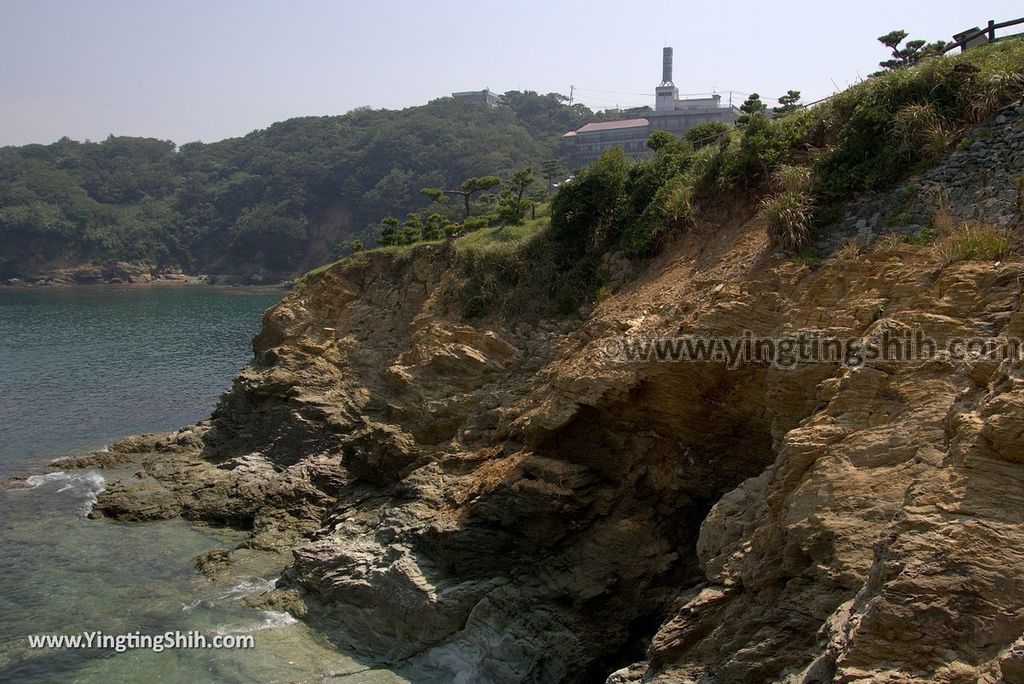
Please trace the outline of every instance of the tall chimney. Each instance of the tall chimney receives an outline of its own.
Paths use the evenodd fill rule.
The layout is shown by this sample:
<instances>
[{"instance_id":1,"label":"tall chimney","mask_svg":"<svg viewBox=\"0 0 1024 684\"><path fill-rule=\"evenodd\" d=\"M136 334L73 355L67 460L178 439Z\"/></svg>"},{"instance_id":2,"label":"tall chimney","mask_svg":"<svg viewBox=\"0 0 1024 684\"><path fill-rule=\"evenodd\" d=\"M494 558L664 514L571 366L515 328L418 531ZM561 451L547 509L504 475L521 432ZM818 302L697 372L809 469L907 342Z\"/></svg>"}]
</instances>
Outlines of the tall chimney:
<instances>
[{"instance_id":1,"label":"tall chimney","mask_svg":"<svg viewBox=\"0 0 1024 684\"><path fill-rule=\"evenodd\" d=\"M673 47L663 47L663 75L662 84L665 85L672 84L673 56Z\"/></svg>"}]
</instances>

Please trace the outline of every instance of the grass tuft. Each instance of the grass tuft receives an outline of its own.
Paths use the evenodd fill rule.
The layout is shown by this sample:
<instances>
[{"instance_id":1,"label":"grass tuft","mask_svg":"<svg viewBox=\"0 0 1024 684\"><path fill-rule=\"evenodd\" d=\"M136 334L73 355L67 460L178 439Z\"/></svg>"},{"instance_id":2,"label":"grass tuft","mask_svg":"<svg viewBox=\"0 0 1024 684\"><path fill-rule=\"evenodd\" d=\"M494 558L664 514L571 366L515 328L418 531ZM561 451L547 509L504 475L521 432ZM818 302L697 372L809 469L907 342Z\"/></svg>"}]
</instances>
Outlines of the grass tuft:
<instances>
[{"instance_id":1,"label":"grass tuft","mask_svg":"<svg viewBox=\"0 0 1024 684\"><path fill-rule=\"evenodd\" d=\"M777 167L772 175L771 182L772 187L778 192L810 193L813 179L812 168L785 164Z\"/></svg>"},{"instance_id":2,"label":"grass tuft","mask_svg":"<svg viewBox=\"0 0 1024 684\"><path fill-rule=\"evenodd\" d=\"M1011 232L978 222L971 221L964 224L938 241L935 246L936 252L942 264L947 265L958 262L975 260L994 261L1004 259L1013 251L1013 240Z\"/></svg>"},{"instance_id":3,"label":"grass tuft","mask_svg":"<svg viewBox=\"0 0 1024 684\"><path fill-rule=\"evenodd\" d=\"M796 252L808 242L813 219L811 196L801 192L785 191L772 196L762 201L760 216L765 221L771 246L789 252Z\"/></svg>"},{"instance_id":4,"label":"grass tuft","mask_svg":"<svg viewBox=\"0 0 1024 684\"><path fill-rule=\"evenodd\" d=\"M901 154L904 158L913 159L918 157L933 158L940 156L949 147L954 137L949 131L949 125L938 113L933 103L914 103L899 109L893 118L892 128Z\"/></svg>"},{"instance_id":5,"label":"grass tuft","mask_svg":"<svg viewBox=\"0 0 1024 684\"><path fill-rule=\"evenodd\" d=\"M849 240L837 249L834 254L835 258L841 261L854 261L858 260L862 252L862 247L859 241L855 240Z\"/></svg>"}]
</instances>

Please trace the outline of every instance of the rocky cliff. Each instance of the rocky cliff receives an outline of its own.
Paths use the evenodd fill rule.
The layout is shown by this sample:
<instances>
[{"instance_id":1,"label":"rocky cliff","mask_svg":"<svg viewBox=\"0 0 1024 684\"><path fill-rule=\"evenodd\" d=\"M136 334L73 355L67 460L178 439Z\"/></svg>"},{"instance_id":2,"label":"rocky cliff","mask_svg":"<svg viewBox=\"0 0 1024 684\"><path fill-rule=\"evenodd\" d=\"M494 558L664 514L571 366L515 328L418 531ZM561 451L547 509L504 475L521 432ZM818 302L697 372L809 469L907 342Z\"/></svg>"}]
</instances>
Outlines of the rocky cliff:
<instances>
[{"instance_id":1,"label":"rocky cliff","mask_svg":"<svg viewBox=\"0 0 1024 684\"><path fill-rule=\"evenodd\" d=\"M285 577L264 601L301 614L332 639L424 681L705 681L709 682L1024 681L1024 372L1019 361L943 355L911 362L746 364L623 361L620 340L684 335L781 337L812 329L839 338L866 339L879 333L922 330L935 339L1024 337L1021 260L947 262L929 246L882 239L858 253L814 263L782 259L768 248L763 227L747 202L709 214L703 226L671 243L634 278L581 316L552 321L464 320L450 298L459 255L453 247L425 245L405 253L369 252L311 277L265 314L251 364L239 374L208 424L168 436L130 440L68 466L139 462L140 478L114 485L101 495L96 512L127 519L180 515L250 527L252 546L291 552ZM849 205L835 235L865 232L856 212L902 201L900 192ZM1011 225L1021 217L1000 200L992 205ZM999 124L1016 136L1022 121L1017 114ZM1010 146L1006 164L1020 159L1019 148ZM941 167L925 180L941 183Z\"/></svg>"}]
</instances>

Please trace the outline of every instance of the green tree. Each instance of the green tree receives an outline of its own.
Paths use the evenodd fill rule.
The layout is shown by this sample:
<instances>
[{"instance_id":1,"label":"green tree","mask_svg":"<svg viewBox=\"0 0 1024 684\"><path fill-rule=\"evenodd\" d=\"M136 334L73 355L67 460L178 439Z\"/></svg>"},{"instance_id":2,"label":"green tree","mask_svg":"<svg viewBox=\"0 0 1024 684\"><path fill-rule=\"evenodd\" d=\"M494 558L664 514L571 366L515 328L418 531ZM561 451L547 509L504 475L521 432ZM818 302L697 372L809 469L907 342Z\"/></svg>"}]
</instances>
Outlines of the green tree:
<instances>
[{"instance_id":1,"label":"green tree","mask_svg":"<svg viewBox=\"0 0 1024 684\"><path fill-rule=\"evenodd\" d=\"M557 159L549 159L542 163L541 170L542 176L547 183L549 193L553 191L556 182L562 179L564 172L561 161Z\"/></svg>"},{"instance_id":2,"label":"green tree","mask_svg":"<svg viewBox=\"0 0 1024 684\"><path fill-rule=\"evenodd\" d=\"M708 121L697 124L684 133L684 139L696 150L715 143L723 137L731 128L728 124L720 121Z\"/></svg>"},{"instance_id":3,"label":"green tree","mask_svg":"<svg viewBox=\"0 0 1024 684\"><path fill-rule=\"evenodd\" d=\"M401 244L400 225L399 219L393 216L386 216L381 222L383 228L379 240L380 246L393 246Z\"/></svg>"},{"instance_id":4,"label":"green tree","mask_svg":"<svg viewBox=\"0 0 1024 684\"><path fill-rule=\"evenodd\" d=\"M658 130L651 134L646 141L646 146L653 151L657 151L678 140L677 136L667 131Z\"/></svg>"},{"instance_id":5,"label":"green tree","mask_svg":"<svg viewBox=\"0 0 1024 684\"><path fill-rule=\"evenodd\" d=\"M333 251L334 259L340 259L346 257L361 251L364 249L364 244L362 240L356 239L351 239L337 243Z\"/></svg>"},{"instance_id":6,"label":"green tree","mask_svg":"<svg viewBox=\"0 0 1024 684\"><path fill-rule=\"evenodd\" d=\"M555 140L566 131L575 129L595 119L595 114L584 105L567 106L568 98L558 93L539 94L533 91L506 91L497 109L513 111L520 124L533 134Z\"/></svg>"},{"instance_id":7,"label":"green tree","mask_svg":"<svg viewBox=\"0 0 1024 684\"><path fill-rule=\"evenodd\" d=\"M501 183L501 178L497 176L482 176L465 179L462 183L459 189L444 190L445 193L462 197L464 204L465 214L465 218L469 218L471 211L471 201L473 197L484 191L492 189Z\"/></svg>"},{"instance_id":8,"label":"green tree","mask_svg":"<svg viewBox=\"0 0 1024 684\"><path fill-rule=\"evenodd\" d=\"M243 136L212 143L190 143L177 147L170 141L112 136L100 142L77 142L66 138L51 144L0 147L0 280L33 275L57 262L69 264L144 259L190 272L227 273L279 270L282 277L307 269L328 249L333 255L351 235L322 229L317 223L346 210L349 226L370 227L364 236L376 238L384 227L374 223L386 215L401 217L424 206L422 187L461 189L459 183L499 168L516 169L555 156L559 135L597 118L583 106L568 106L560 95L514 92L497 108L475 107L448 97L399 111L355 109L342 116L295 118ZM439 202L424 212L462 218L466 197L444 210ZM491 188L469 193L472 213L485 213L480 198Z\"/></svg>"},{"instance_id":9,"label":"green tree","mask_svg":"<svg viewBox=\"0 0 1024 684\"><path fill-rule=\"evenodd\" d=\"M759 93L753 93L741 104L740 109L743 113L737 119L737 125L747 125L753 116L763 116L767 110L767 106L761 99Z\"/></svg>"},{"instance_id":10,"label":"green tree","mask_svg":"<svg viewBox=\"0 0 1024 684\"><path fill-rule=\"evenodd\" d=\"M577 254L586 253L599 253L613 243L624 226L629 206L629 199L626 188L629 175L630 162L621 148L615 147L604 151L597 160L578 174L570 181L562 185L552 202L551 213L552 230L555 236Z\"/></svg>"},{"instance_id":11,"label":"green tree","mask_svg":"<svg viewBox=\"0 0 1024 684\"><path fill-rule=\"evenodd\" d=\"M892 57L879 63L883 70L871 75L876 75L890 71L908 68L915 65L925 58L941 54L945 47L945 41L937 41L930 43L924 40L918 39L908 41L900 46L909 34L902 30L895 30L877 38L882 45L891 50Z\"/></svg>"},{"instance_id":12,"label":"green tree","mask_svg":"<svg viewBox=\"0 0 1024 684\"><path fill-rule=\"evenodd\" d=\"M447 236L448 228L450 221L443 215L437 212L428 215L423 231L423 239L430 241L443 239Z\"/></svg>"},{"instance_id":13,"label":"green tree","mask_svg":"<svg viewBox=\"0 0 1024 684\"><path fill-rule=\"evenodd\" d=\"M423 239L424 224L420 213L416 212L410 212L407 217L399 233L400 239L400 244L405 245L413 244Z\"/></svg>"},{"instance_id":14,"label":"green tree","mask_svg":"<svg viewBox=\"0 0 1024 684\"><path fill-rule=\"evenodd\" d=\"M513 174L499 200L498 209L499 216L503 222L512 225L518 225L522 223L525 213L531 204L530 200L524 199L525 192L535 181L532 168L528 166Z\"/></svg>"},{"instance_id":15,"label":"green tree","mask_svg":"<svg viewBox=\"0 0 1024 684\"><path fill-rule=\"evenodd\" d=\"M778 100L779 106L773 108L773 112L780 115L788 114L801 108L799 103L801 96L800 91L792 90L788 90L786 94L779 97Z\"/></svg>"},{"instance_id":16,"label":"green tree","mask_svg":"<svg viewBox=\"0 0 1024 684\"><path fill-rule=\"evenodd\" d=\"M429 198L435 203L439 205L447 205L449 200L448 196L442 188L431 187L421 188L420 193Z\"/></svg>"}]
</instances>

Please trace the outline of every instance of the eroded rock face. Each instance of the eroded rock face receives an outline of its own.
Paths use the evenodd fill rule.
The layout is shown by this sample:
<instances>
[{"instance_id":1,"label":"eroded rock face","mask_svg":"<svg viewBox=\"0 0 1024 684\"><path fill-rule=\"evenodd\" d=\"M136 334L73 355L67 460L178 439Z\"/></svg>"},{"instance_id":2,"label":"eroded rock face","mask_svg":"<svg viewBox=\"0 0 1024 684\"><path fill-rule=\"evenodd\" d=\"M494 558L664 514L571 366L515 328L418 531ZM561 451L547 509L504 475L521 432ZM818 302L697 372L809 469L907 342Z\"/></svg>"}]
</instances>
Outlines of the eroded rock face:
<instances>
[{"instance_id":1,"label":"eroded rock face","mask_svg":"<svg viewBox=\"0 0 1024 684\"><path fill-rule=\"evenodd\" d=\"M407 255L372 254L314 277L266 313L251 365L240 373L206 430L115 445L109 460L142 464L137 483L113 486L96 507L111 516L160 517L170 504L184 516L252 527L253 547L291 550L294 561L269 602L293 607L330 637L420 677L459 681L595 681L617 671L612 681L970 681L1020 678L1024 609L1024 468L1024 375L1018 362L936 360L851 367L820 363L786 369L755 363L731 371L721 363L625 363L606 354L608 339L631 336L783 334L810 328L849 338L919 327L937 339L968 335L1024 335L1018 284L1024 265L973 262L943 267L925 250L905 246L811 269L766 258L762 229L747 216L737 216L707 234L675 244L636 281L575 322L467 322L447 309L445 279L452 277L452 256L444 247L424 246Z\"/></svg>"},{"instance_id":2,"label":"eroded rock face","mask_svg":"<svg viewBox=\"0 0 1024 684\"><path fill-rule=\"evenodd\" d=\"M1024 599L1017 580L1022 543L1019 506L1024 474L1015 460L1019 415L1015 405L1021 389L1019 363L978 361L957 364L939 361L845 369L817 386L822 405L781 438L773 465L721 498L703 523L697 549L709 586L685 602L659 630L649 650L656 682L712 676L728 681L761 681L788 676L790 681L996 681L1006 650L1022 634ZM1016 302L1020 266L963 265L928 273L909 258L890 268L889 284L874 291L895 309L891 319L873 325L929 323L941 336L987 334L1020 335L1022 321ZM804 299L819 298L809 287Z\"/></svg>"}]
</instances>

